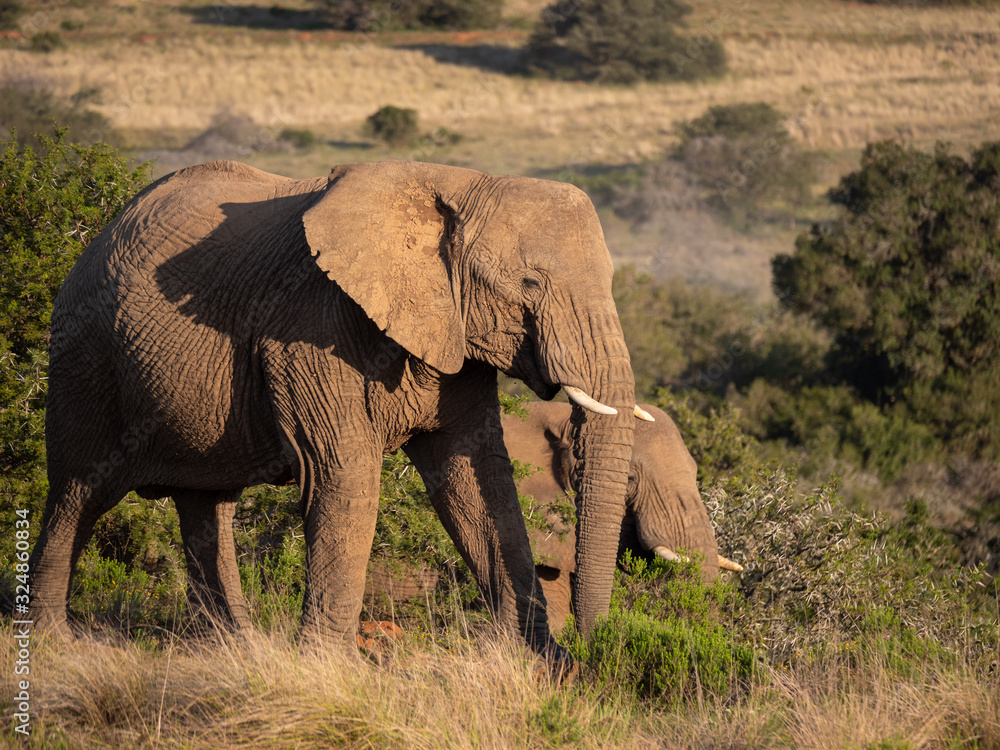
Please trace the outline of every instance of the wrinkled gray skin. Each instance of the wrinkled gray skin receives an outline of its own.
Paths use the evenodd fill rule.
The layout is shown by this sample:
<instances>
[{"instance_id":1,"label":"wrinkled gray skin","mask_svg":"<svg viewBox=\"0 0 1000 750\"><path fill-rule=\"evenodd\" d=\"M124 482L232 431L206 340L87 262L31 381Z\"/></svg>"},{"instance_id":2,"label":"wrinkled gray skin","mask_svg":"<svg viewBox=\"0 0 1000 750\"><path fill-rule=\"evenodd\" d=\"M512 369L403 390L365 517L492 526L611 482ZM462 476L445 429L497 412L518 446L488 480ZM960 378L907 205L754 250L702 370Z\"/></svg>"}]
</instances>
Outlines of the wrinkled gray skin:
<instances>
[{"instance_id":1,"label":"wrinkled gray skin","mask_svg":"<svg viewBox=\"0 0 1000 750\"><path fill-rule=\"evenodd\" d=\"M718 551L713 529L697 486L697 467L672 419L661 410L649 405L639 405L655 418L655 422L636 421L626 500L626 514L621 527L619 554L628 549L643 556L659 545L702 557L702 579L709 581L719 576ZM544 508L571 489L569 479L574 469L570 404L560 403L531 403L527 421L512 415L503 416L505 441L510 457L542 469L520 481L521 494L532 496ZM532 530L530 536L535 552L544 557L545 564L536 566L546 599L550 626L558 631L571 610L571 583L575 575L575 531L556 524L557 530L565 531L564 537Z\"/></svg>"},{"instance_id":2,"label":"wrinkled gray skin","mask_svg":"<svg viewBox=\"0 0 1000 750\"><path fill-rule=\"evenodd\" d=\"M233 510L242 488L261 483L298 482L307 548L302 637L351 641L358 621L377 508L382 453L403 447L420 471L439 515L474 575L496 620L540 653L560 654L551 637L501 430L496 370L522 380L544 400L564 385L576 386L619 413L602 417L575 407L571 439L576 462L572 482L582 497L574 596L583 633L608 608L633 435L633 376L611 293L612 265L594 207L581 191L564 184L433 165L392 162L340 166L327 177L297 182L229 161L177 171L144 190L85 251L63 284L53 314L46 429L50 488L42 530L31 559L31 616L39 629L66 635L71 573L97 519L132 489L145 497L174 497L192 581L191 603L207 602L239 626L249 623L231 544Z\"/></svg>"}]
</instances>

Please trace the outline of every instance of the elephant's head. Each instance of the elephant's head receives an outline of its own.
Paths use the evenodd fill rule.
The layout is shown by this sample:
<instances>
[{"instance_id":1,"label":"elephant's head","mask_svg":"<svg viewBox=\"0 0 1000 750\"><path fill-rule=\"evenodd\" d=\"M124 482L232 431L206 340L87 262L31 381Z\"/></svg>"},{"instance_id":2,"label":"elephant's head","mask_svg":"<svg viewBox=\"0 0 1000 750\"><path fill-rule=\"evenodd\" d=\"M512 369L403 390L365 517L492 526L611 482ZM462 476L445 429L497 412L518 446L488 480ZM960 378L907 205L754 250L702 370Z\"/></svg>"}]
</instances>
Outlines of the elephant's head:
<instances>
[{"instance_id":1,"label":"elephant's head","mask_svg":"<svg viewBox=\"0 0 1000 750\"><path fill-rule=\"evenodd\" d=\"M718 576L720 561L714 531L697 487L697 467L674 423L667 414L652 406L645 406L655 419L653 423L643 422L636 427L635 442L629 473L626 505L627 511L622 530L622 543L631 549L651 552L667 559L678 559L680 550L702 557L702 578L707 582Z\"/></svg>"},{"instance_id":2,"label":"elephant's head","mask_svg":"<svg viewBox=\"0 0 1000 750\"><path fill-rule=\"evenodd\" d=\"M458 373L466 357L483 361L524 382L543 399L551 399L562 386L575 401L572 434L578 514L576 609L581 630L586 633L609 604L633 435L634 384L627 351L611 293L613 267L594 207L583 192L567 184L517 177L496 177L470 170L420 163L383 162L342 166L335 169L322 196L303 218L307 238L319 266L350 295L385 333L406 350L444 374Z\"/></svg>"},{"instance_id":3,"label":"elephant's head","mask_svg":"<svg viewBox=\"0 0 1000 750\"><path fill-rule=\"evenodd\" d=\"M627 549L638 554L655 554L668 559L678 559L684 552L702 558L702 577L707 581L716 577L720 567L738 571L739 565L719 556L713 529L697 486L697 467L675 424L667 414L652 405L641 406L655 418L655 422L639 421L635 426L633 450L630 461L625 515L621 532L621 552ZM572 431L569 405L556 403L530 404L528 420L509 417L504 419L505 440L512 458L539 466L543 470L522 480L521 490L545 506L569 488L568 478L573 470ZM536 552L546 560L545 566L564 573L574 572L574 560L566 554L566 536L535 533L532 540Z\"/></svg>"}]
</instances>

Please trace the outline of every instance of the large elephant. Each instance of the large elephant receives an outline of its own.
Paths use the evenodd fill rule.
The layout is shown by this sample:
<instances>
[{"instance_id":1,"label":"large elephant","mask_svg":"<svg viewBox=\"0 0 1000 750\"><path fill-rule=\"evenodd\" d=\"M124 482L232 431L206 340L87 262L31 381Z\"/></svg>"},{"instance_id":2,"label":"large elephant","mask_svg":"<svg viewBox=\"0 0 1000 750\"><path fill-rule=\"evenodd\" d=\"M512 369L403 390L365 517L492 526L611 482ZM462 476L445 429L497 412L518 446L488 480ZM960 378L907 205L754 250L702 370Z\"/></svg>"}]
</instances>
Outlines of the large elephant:
<instances>
[{"instance_id":1,"label":"large elephant","mask_svg":"<svg viewBox=\"0 0 1000 750\"><path fill-rule=\"evenodd\" d=\"M231 162L216 162L174 172L142 191L88 247L66 279L53 309L46 431L50 488L41 533L31 558L31 615L37 627L68 636L67 602L73 568L98 518L132 489L144 497L174 497L196 598L207 598L240 625L248 621L227 526L242 488L265 482L298 482L307 549L302 637L354 640L377 509L382 453L404 447L427 484L433 504L475 577L496 620L540 653L559 653L550 633L501 430L496 371L520 379L545 400L564 387L576 403L571 427L579 517L574 597L580 630L587 632L609 604L635 422L633 374L611 293L612 265L597 215L584 193L566 184L418 163L388 162L337 166L328 177L297 181Z\"/></svg>"},{"instance_id":2,"label":"large elephant","mask_svg":"<svg viewBox=\"0 0 1000 750\"><path fill-rule=\"evenodd\" d=\"M629 472L625 515L621 527L619 553L629 550L638 554L656 554L668 559L679 559L678 549L701 558L702 578L708 582L718 576L719 567L740 571L740 566L719 555L713 529L697 485L697 467L672 419L662 410L650 405L639 405L656 420L636 422ZM520 481L520 493L533 496L544 511L572 488L570 478L575 468L572 435L571 404L535 402L529 405L527 419L512 415L503 417L504 438L510 457L536 467L536 471ZM572 580L575 576L575 529L560 524L558 515L549 512L557 533L530 532L532 546L541 559L537 569L546 600L550 626L560 630L571 609Z\"/></svg>"}]
</instances>

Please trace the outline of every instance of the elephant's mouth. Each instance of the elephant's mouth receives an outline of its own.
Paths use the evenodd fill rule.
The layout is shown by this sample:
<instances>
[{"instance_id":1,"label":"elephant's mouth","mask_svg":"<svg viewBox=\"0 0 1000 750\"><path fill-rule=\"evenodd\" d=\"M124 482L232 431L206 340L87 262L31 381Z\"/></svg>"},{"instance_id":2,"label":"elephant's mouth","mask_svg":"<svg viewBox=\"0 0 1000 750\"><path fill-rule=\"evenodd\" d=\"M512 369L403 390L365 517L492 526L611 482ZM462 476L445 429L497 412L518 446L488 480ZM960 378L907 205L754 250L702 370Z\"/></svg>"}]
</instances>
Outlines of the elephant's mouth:
<instances>
[{"instance_id":1,"label":"elephant's mouth","mask_svg":"<svg viewBox=\"0 0 1000 750\"><path fill-rule=\"evenodd\" d=\"M538 351L531 336L524 336L520 341L509 370L505 370L505 374L521 380L542 400L549 401L558 393L562 386L558 383L553 383L543 376L538 360Z\"/></svg>"}]
</instances>

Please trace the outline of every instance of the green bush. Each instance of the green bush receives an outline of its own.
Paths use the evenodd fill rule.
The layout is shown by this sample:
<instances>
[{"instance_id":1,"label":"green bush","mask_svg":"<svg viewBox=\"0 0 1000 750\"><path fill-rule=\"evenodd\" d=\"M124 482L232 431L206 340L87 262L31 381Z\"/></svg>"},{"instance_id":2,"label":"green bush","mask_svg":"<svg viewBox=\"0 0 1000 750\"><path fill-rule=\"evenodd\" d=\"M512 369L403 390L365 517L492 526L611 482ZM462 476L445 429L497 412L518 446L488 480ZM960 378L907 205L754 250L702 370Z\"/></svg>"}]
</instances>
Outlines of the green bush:
<instances>
[{"instance_id":1,"label":"green bush","mask_svg":"<svg viewBox=\"0 0 1000 750\"><path fill-rule=\"evenodd\" d=\"M0 522L12 529L15 508L30 509L32 534L38 531L47 487L44 462L44 407L48 358L46 344L52 304L61 281L85 246L148 181L148 165L144 164L132 170L114 150L103 144L86 147L69 143L62 128L52 138L41 136L41 150L0 138L0 231L5 249L0 256L0 288L4 289L0 306ZM9 560L11 536L0 543L0 555Z\"/></svg>"},{"instance_id":2,"label":"green bush","mask_svg":"<svg viewBox=\"0 0 1000 750\"><path fill-rule=\"evenodd\" d=\"M825 356L829 346L828 337L804 316L788 313L752 301L747 295L674 280L658 281L653 276L625 267L616 272L613 281L613 293L629 350L639 396L647 399L660 387L690 387L706 394L724 395L731 384L743 389L758 377L767 377L789 388L817 379L825 367Z\"/></svg>"},{"instance_id":3,"label":"green bush","mask_svg":"<svg viewBox=\"0 0 1000 750\"><path fill-rule=\"evenodd\" d=\"M312 148L316 145L318 141L315 134L311 130L305 129L283 129L279 136L280 140L285 141L289 143L296 148L307 150Z\"/></svg>"},{"instance_id":4,"label":"green bush","mask_svg":"<svg viewBox=\"0 0 1000 750\"><path fill-rule=\"evenodd\" d=\"M702 116L678 126L680 141L670 158L680 163L700 181L709 205L740 222L759 217L762 207L777 202L797 206L809 200L813 177L811 163L791 139L784 125L785 116L768 104L758 102L713 106Z\"/></svg>"},{"instance_id":5,"label":"green bush","mask_svg":"<svg viewBox=\"0 0 1000 750\"><path fill-rule=\"evenodd\" d=\"M825 456L839 458L878 473L884 482L889 483L899 478L906 466L938 458L944 447L927 426L914 419L903 404L878 407L862 399L849 387L815 385L789 391L764 380L755 380L739 400L745 428L761 440L781 441L801 448L815 460Z\"/></svg>"},{"instance_id":6,"label":"green bush","mask_svg":"<svg viewBox=\"0 0 1000 750\"><path fill-rule=\"evenodd\" d=\"M30 47L31 51L45 53L51 52L63 47L64 43L61 36L58 32L48 31L43 32L39 32L33 35L30 40Z\"/></svg>"},{"instance_id":7,"label":"green bush","mask_svg":"<svg viewBox=\"0 0 1000 750\"><path fill-rule=\"evenodd\" d=\"M25 7L22 0L0 0L0 30L12 30L17 29L20 18L25 13Z\"/></svg>"},{"instance_id":8,"label":"green bush","mask_svg":"<svg viewBox=\"0 0 1000 750\"><path fill-rule=\"evenodd\" d=\"M404 146L414 144L419 134L416 110L388 105L383 107L367 118L365 128L365 133L392 146Z\"/></svg>"},{"instance_id":9,"label":"green bush","mask_svg":"<svg viewBox=\"0 0 1000 750\"><path fill-rule=\"evenodd\" d=\"M677 32L692 8L680 0L565 0L549 6L544 10L525 52L526 65L534 72L558 78L592 80L610 83L633 83L640 80L691 80L723 74L726 69L725 52L719 40L705 34L686 38Z\"/></svg>"},{"instance_id":10,"label":"green bush","mask_svg":"<svg viewBox=\"0 0 1000 750\"><path fill-rule=\"evenodd\" d=\"M322 18L333 28L371 33L403 29L436 28L451 30L492 29L500 22L503 0L418 0L414 2L399 2L395 0L323 0L320 4Z\"/></svg>"},{"instance_id":11,"label":"green bush","mask_svg":"<svg viewBox=\"0 0 1000 750\"><path fill-rule=\"evenodd\" d=\"M574 632L571 618L562 634L586 676L599 687L619 691L631 697L670 706L686 699L708 697L725 700L753 677L757 660L753 647L737 642L716 617L733 593L731 588L719 582L709 587L701 583L697 563L675 564L656 559L649 563L626 552L616 576L609 616L599 622L586 642Z\"/></svg>"},{"instance_id":12,"label":"green bush","mask_svg":"<svg viewBox=\"0 0 1000 750\"><path fill-rule=\"evenodd\" d=\"M669 414L677 426L691 455L698 467L698 482L703 485L728 477L745 475L754 470L761 462L761 447L758 441L744 429L741 423L742 417L728 401L717 408L709 407L705 413L694 408L690 398L682 398L666 390L661 389L654 403Z\"/></svg>"},{"instance_id":13,"label":"green bush","mask_svg":"<svg viewBox=\"0 0 1000 750\"><path fill-rule=\"evenodd\" d=\"M160 628L170 628L184 608L183 591L171 582L151 577L142 569L114 560L102 557L91 547L86 550L78 563L71 600L74 610L88 622L134 632L150 631L155 632Z\"/></svg>"},{"instance_id":14,"label":"green bush","mask_svg":"<svg viewBox=\"0 0 1000 750\"><path fill-rule=\"evenodd\" d=\"M741 641L765 647L771 662L784 663L819 652L836 643L892 641L898 653L918 661L929 651L963 656L987 665L1000 645L993 590L981 570L958 567L957 551L914 505L903 521L893 525L884 518L849 511L832 483L804 495L796 491L794 475L778 470L757 470L756 476L724 479L705 488L702 494L716 529L720 550L745 566L738 578L737 594L727 614Z\"/></svg>"}]
</instances>

